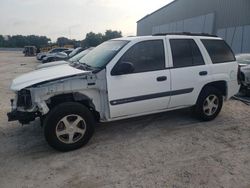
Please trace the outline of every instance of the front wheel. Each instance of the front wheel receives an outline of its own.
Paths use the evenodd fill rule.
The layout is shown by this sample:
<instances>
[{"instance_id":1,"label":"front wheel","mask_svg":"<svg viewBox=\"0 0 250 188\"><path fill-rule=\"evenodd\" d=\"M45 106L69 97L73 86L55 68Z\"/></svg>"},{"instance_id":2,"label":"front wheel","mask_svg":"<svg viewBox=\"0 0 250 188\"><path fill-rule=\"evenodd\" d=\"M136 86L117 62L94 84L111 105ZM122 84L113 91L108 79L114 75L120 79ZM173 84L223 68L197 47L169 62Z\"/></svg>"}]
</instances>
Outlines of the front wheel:
<instances>
[{"instance_id":1,"label":"front wheel","mask_svg":"<svg viewBox=\"0 0 250 188\"><path fill-rule=\"evenodd\" d=\"M72 102L63 103L58 105L51 110L45 119L44 124L44 134L47 141L50 146L57 150L62 151L68 151L77 149L85 145L89 140L92 136L94 132L94 120L91 112L84 106L78 103Z\"/></svg>"},{"instance_id":2,"label":"front wheel","mask_svg":"<svg viewBox=\"0 0 250 188\"><path fill-rule=\"evenodd\" d=\"M47 63L55 61L55 59L53 58L49 58L47 61Z\"/></svg>"},{"instance_id":3,"label":"front wheel","mask_svg":"<svg viewBox=\"0 0 250 188\"><path fill-rule=\"evenodd\" d=\"M195 108L195 112L199 119L203 120L204 121L210 121L216 118L220 112L223 105L223 97L220 91L213 87L207 87L205 88L204 88L199 97Z\"/></svg>"}]
</instances>

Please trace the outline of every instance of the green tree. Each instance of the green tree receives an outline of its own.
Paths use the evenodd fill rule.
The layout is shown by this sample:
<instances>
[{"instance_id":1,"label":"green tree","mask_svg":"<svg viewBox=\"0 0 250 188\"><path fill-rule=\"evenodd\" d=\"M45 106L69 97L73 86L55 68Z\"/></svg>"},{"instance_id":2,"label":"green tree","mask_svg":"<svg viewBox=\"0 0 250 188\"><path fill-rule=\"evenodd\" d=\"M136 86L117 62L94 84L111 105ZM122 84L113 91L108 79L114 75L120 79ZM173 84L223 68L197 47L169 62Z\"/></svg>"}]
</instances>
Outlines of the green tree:
<instances>
[{"instance_id":1,"label":"green tree","mask_svg":"<svg viewBox=\"0 0 250 188\"><path fill-rule=\"evenodd\" d=\"M40 36L30 35L26 37L27 42L28 41L26 45L33 45L39 48L43 47L48 45L48 44L51 40L45 36Z\"/></svg>"},{"instance_id":2,"label":"green tree","mask_svg":"<svg viewBox=\"0 0 250 188\"><path fill-rule=\"evenodd\" d=\"M26 36L18 35L3 37L1 34L0 37L0 47L17 47L21 48L25 46L32 45L30 46L35 46L39 48L45 46L47 46L50 39L45 36L40 36L32 35Z\"/></svg>"},{"instance_id":3,"label":"green tree","mask_svg":"<svg viewBox=\"0 0 250 188\"><path fill-rule=\"evenodd\" d=\"M62 47L66 45L69 45L70 44L70 40L68 38L64 37L60 37L56 40L58 41L56 42L58 46Z\"/></svg>"},{"instance_id":4,"label":"green tree","mask_svg":"<svg viewBox=\"0 0 250 188\"><path fill-rule=\"evenodd\" d=\"M4 38L1 34L0 37L0 47L4 47Z\"/></svg>"},{"instance_id":5,"label":"green tree","mask_svg":"<svg viewBox=\"0 0 250 188\"><path fill-rule=\"evenodd\" d=\"M8 42L11 48L12 47L25 47L23 46L28 45L27 37L20 35L16 35L11 37L10 37L8 41Z\"/></svg>"},{"instance_id":6,"label":"green tree","mask_svg":"<svg viewBox=\"0 0 250 188\"><path fill-rule=\"evenodd\" d=\"M57 40L56 44L61 47L65 46L66 45L74 45L72 46L77 47L81 46L81 41L78 41L74 39L69 39L65 37L59 37Z\"/></svg>"},{"instance_id":7,"label":"green tree","mask_svg":"<svg viewBox=\"0 0 250 188\"><path fill-rule=\"evenodd\" d=\"M111 39L118 38L122 37L122 33L123 32L119 31L106 30L105 34L103 36L103 41L106 41Z\"/></svg>"},{"instance_id":8,"label":"green tree","mask_svg":"<svg viewBox=\"0 0 250 188\"><path fill-rule=\"evenodd\" d=\"M111 39L118 38L122 37L122 35L121 31L117 31L107 30L106 31L104 35L100 33L97 34L93 32L90 32L86 34L86 38L83 40L82 45L83 46L87 48L90 47L95 47L102 43L103 42Z\"/></svg>"},{"instance_id":9,"label":"green tree","mask_svg":"<svg viewBox=\"0 0 250 188\"><path fill-rule=\"evenodd\" d=\"M103 35L100 33L96 34L92 32L88 33L87 32L85 40L83 41L83 45L86 47L95 47L102 43L103 41Z\"/></svg>"}]
</instances>

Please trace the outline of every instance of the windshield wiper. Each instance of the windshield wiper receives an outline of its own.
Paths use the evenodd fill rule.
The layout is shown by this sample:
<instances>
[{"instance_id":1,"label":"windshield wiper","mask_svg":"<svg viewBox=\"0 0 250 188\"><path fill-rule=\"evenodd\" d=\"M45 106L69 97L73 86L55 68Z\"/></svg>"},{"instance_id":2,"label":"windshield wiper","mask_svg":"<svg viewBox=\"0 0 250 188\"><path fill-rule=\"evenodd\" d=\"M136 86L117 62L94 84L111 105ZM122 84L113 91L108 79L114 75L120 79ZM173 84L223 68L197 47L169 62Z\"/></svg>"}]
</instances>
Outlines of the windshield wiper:
<instances>
[{"instance_id":1,"label":"windshield wiper","mask_svg":"<svg viewBox=\"0 0 250 188\"><path fill-rule=\"evenodd\" d=\"M75 68L79 69L88 70L86 69L87 67L78 61L73 61L75 62L71 62L70 65Z\"/></svg>"},{"instance_id":2,"label":"windshield wiper","mask_svg":"<svg viewBox=\"0 0 250 188\"><path fill-rule=\"evenodd\" d=\"M92 67L92 66L85 63L82 63L78 61L76 61L69 64L74 67L74 68L86 70L97 71L95 70L100 70L101 68Z\"/></svg>"},{"instance_id":3,"label":"windshield wiper","mask_svg":"<svg viewBox=\"0 0 250 188\"><path fill-rule=\"evenodd\" d=\"M70 62L69 64L74 67L78 65L79 63L80 62L72 61L74 62Z\"/></svg>"},{"instance_id":4,"label":"windshield wiper","mask_svg":"<svg viewBox=\"0 0 250 188\"><path fill-rule=\"evenodd\" d=\"M92 70L94 69L95 68L85 63L81 63L82 65L91 70Z\"/></svg>"}]
</instances>

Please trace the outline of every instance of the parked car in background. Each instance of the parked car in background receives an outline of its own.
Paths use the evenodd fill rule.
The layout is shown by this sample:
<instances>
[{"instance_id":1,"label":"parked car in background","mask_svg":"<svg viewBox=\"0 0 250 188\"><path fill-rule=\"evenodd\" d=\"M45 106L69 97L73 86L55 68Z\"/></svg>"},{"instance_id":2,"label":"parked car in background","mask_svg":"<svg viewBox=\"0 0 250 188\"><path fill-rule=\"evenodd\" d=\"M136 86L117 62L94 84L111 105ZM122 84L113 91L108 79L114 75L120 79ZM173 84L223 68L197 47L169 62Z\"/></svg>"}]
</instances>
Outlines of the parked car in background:
<instances>
[{"instance_id":1,"label":"parked car in background","mask_svg":"<svg viewBox=\"0 0 250 188\"><path fill-rule=\"evenodd\" d=\"M46 63L54 61L56 61L56 59L66 59L70 56L68 55L74 50L72 49L67 49L67 50L60 52L56 53L48 54L42 58L42 63Z\"/></svg>"},{"instance_id":2,"label":"parked car in background","mask_svg":"<svg viewBox=\"0 0 250 188\"><path fill-rule=\"evenodd\" d=\"M77 48L76 48L69 54L69 58L71 58L76 55L85 50L83 49L85 48L79 47Z\"/></svg>"},{"instance_id":3,"label":"parked car in background","mask_svg":"<svg viewBox=\"0 0 250 188\"><path fill-rule=\"evenodd\" d=\"M24 125L41 117L45 137L49 145L60 151L67 151L79 148L88 143L94 132L96 122L107 122L178 109L193 107L195 115L203 121L210 121L216 118L221 111L224 101L229 99L239 91L239 68L231 48L220 38L203 34L163 34L155 36L129 37L116 39L104 42L75 63L41 69L25 74L13 80L10 88L16 95L11 101L12 112L8 113L8 121L18 120Z\"/></svg>"},{"instance_id":4,"label":"parked car in background","mask_svg":"<svg viewBox=\"0 0 250 188\"><path fill-rule=\"evenodd\" d=\"M34 46L25 46L23 52L25 56L35 56L36 54L37 48Z\"/></svg>"},{"instance_id":5,"label":"parked car in background","mask_svg":"<svg viewBox=\"0 0 250 188\"><path fill-rule=\"evenodd\" d=\"M49 67L60 65L65 64L76 62L77 62L83 57L87 54L93 49L95 48L92 47L90 48L89 48L75 55L69 59L68 60L64 60L52 62L47 63L39 65L38 65L36 69L39 69Z\"/></svg>"},{"instance_id":6,"label":"parked car in background","mask_svg":"<svg viewBox=\"0 0 250 188\"><path fill-rule=\"evenodd\" d=\"M54 48L49 51L47 52L42 52L38 54L37 55L37 60L39 60L39 61L43 59L43 56L44 58L47 54L51 54L61 52L69 49L67 48Z\"/></svg>"},{"instance_id":7,"label":"parked car in background","mask_svg":"<svg viewBox=\"0 0 250 188\"><path fill-rule=\"evenodd\" d=\"M241 74L241 90L246 93L246 95L250 96L250 54L238 54L237 56L236 54L236 59L240 66Z\"/></svg>"},{"instance_id":8,"label":"parked car in background","mask_svg":"<svg viewBox=\"0 0 250 188\"><path fill-rule=\"evenodd\" d=\"M65 61L69 59L82 51L83 51L83 48L81 47L79 47L75 49L70 49L65 51L53 54L50 54L44 57L42 61L42 63L47 63L56 61L65 60Z\"/></svg>"}]
</instances>

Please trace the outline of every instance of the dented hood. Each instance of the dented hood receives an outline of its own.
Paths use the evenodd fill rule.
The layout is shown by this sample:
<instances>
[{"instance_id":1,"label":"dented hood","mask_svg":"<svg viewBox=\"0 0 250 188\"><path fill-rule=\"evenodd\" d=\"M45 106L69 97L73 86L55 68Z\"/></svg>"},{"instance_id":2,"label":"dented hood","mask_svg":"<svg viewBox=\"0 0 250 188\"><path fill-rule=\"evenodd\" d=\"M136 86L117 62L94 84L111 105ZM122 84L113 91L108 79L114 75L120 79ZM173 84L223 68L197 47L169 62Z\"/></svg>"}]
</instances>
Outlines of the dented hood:
<instances>
[{"instance_id":1,"label":"dented hood","mask_svg":"<svg viewBox=\"0 0 250 188\"><path fill-rule=\"evenodd\" d=\"M11 85L11 90L18 91L27 87L44 82L57 79L73 76L77 75L90 73L90 71L80 70L73 67L67 64L65 64L63 65L53 66L51 67L39 69L25 74L20 76L13 80L13 81Z\"/></svg>"}]
</instances>

